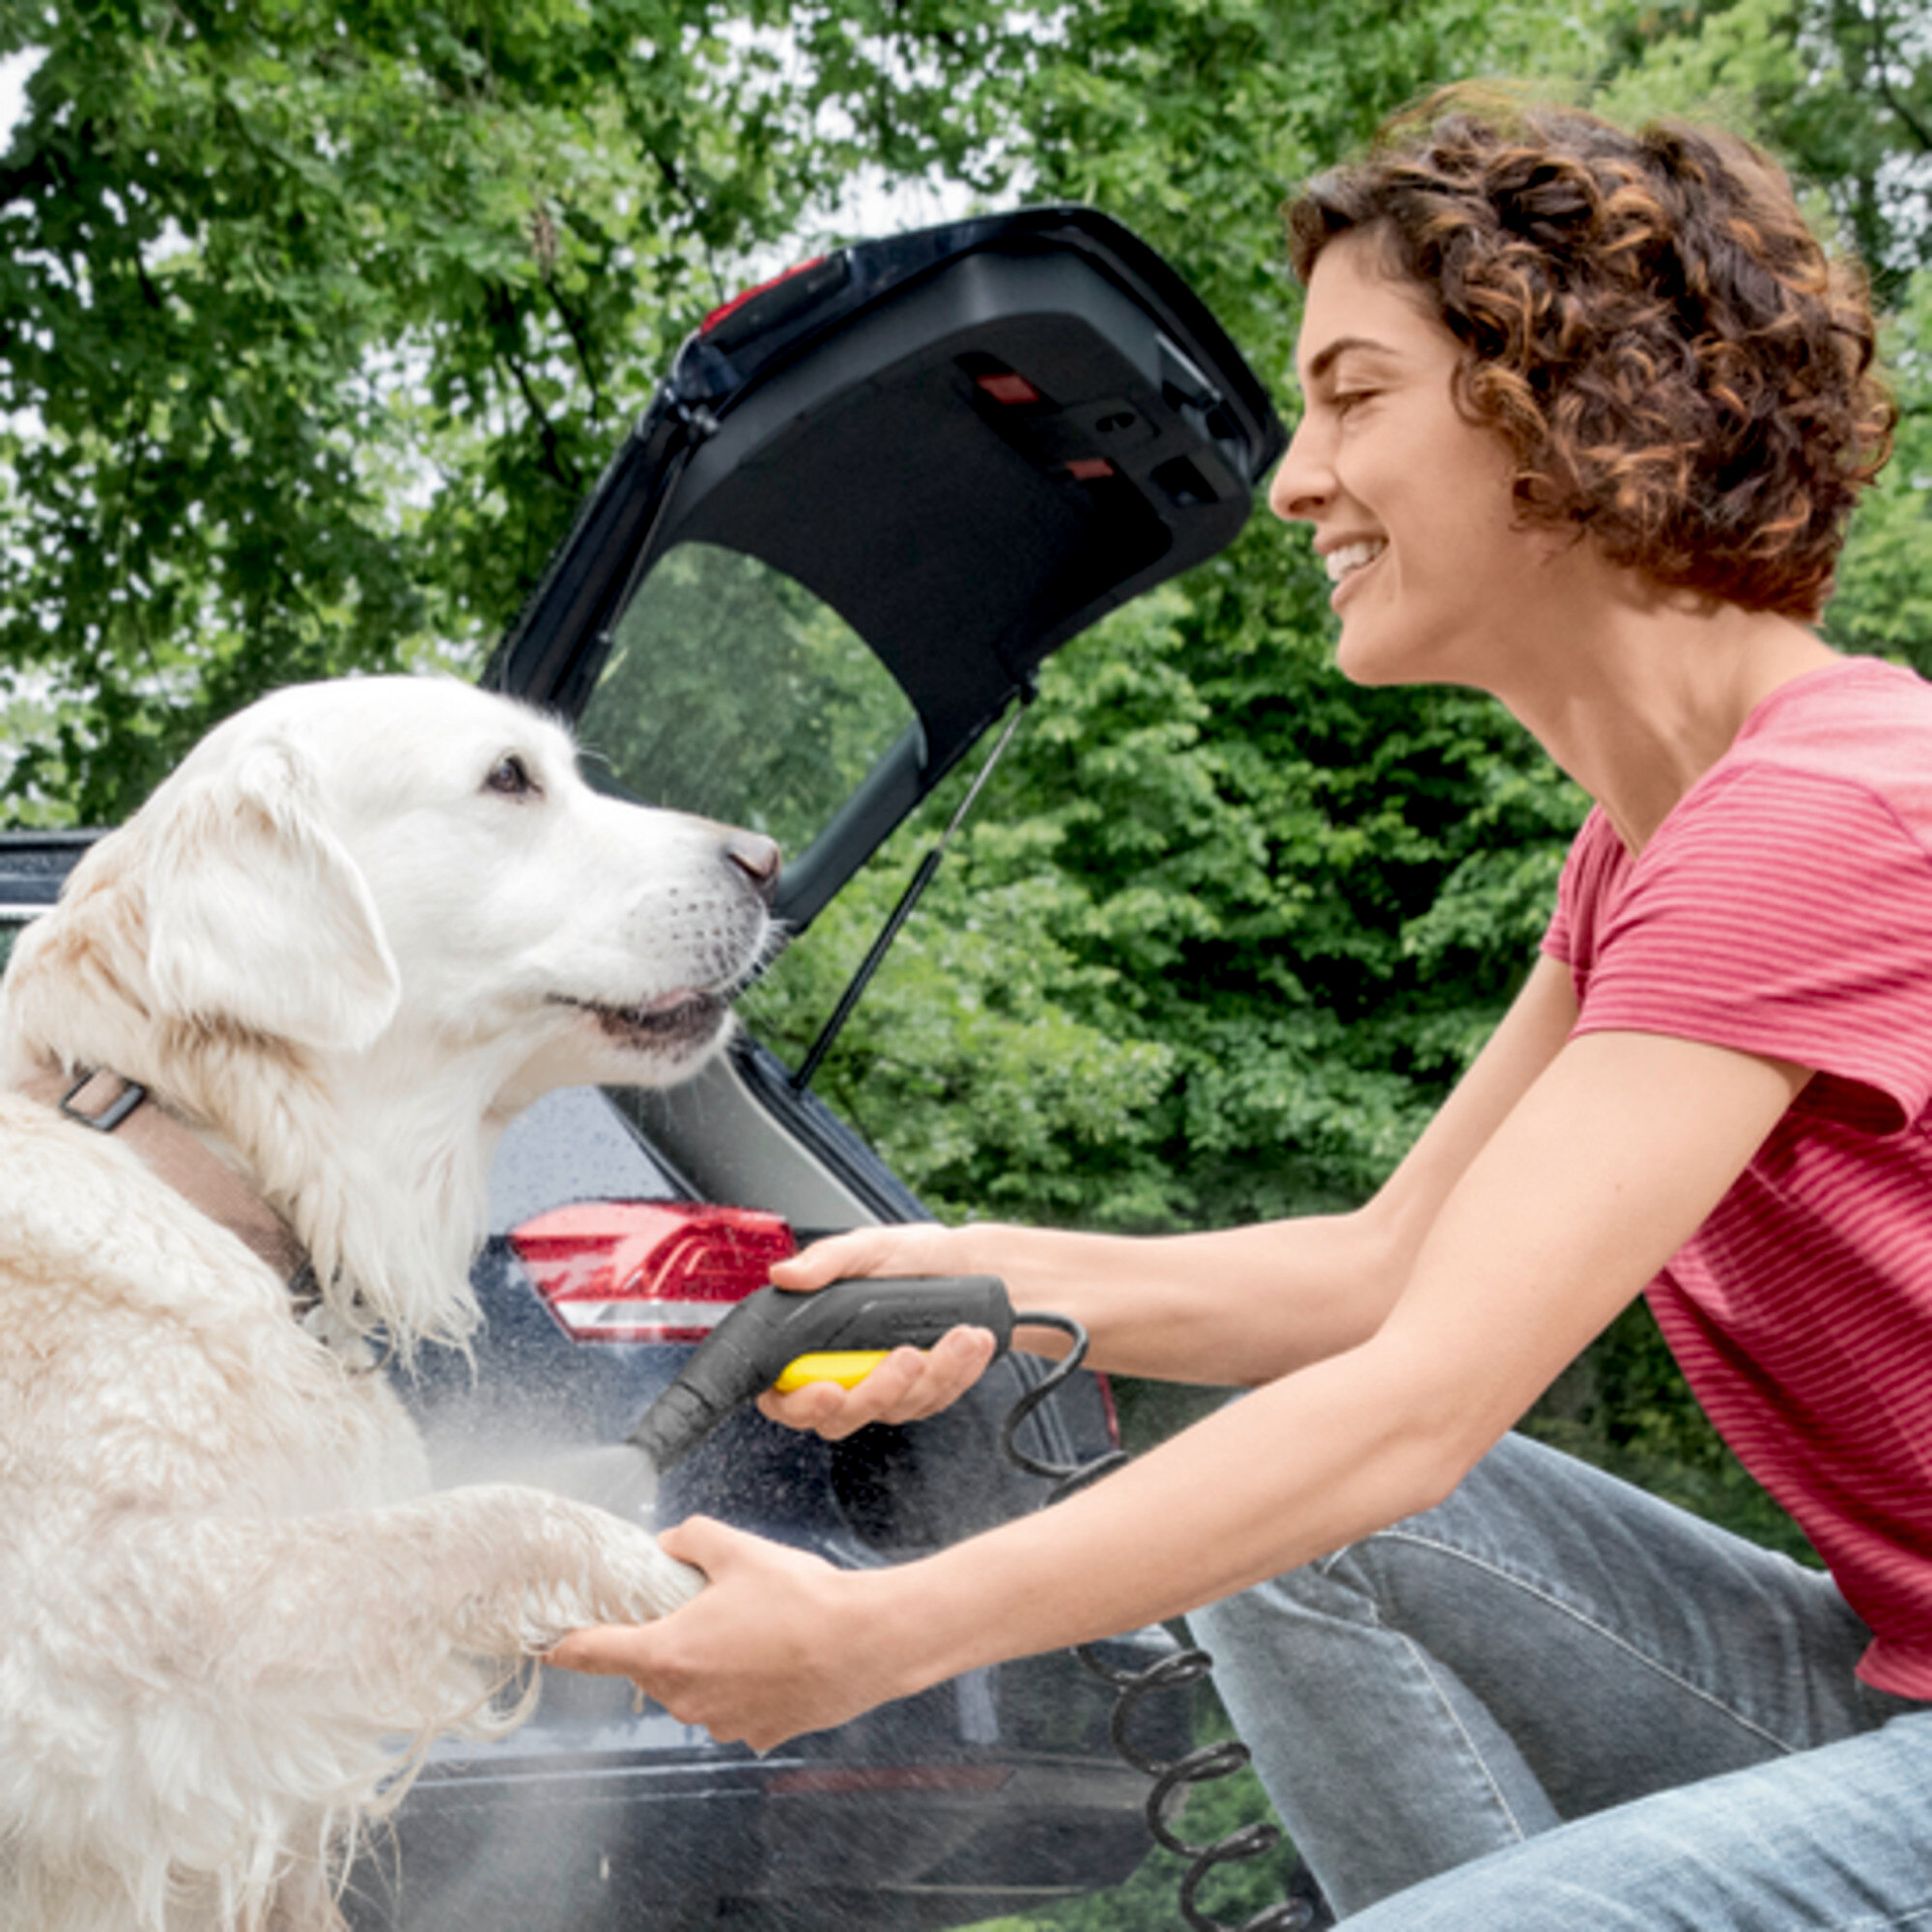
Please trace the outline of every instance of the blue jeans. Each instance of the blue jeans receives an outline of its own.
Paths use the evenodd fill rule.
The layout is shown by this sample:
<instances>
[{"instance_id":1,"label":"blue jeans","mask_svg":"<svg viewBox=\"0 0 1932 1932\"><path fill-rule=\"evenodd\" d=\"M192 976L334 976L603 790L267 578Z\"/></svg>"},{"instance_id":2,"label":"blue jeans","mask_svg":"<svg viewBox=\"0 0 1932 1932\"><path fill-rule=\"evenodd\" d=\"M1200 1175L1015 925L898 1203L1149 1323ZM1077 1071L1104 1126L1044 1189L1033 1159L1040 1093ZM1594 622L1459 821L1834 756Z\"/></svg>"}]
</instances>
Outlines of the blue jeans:
<instances>
[{"instance_id":1,"label":"blue jeans","mask_svg":"<svg viewBox=\"0 0 1932 1932\"><path fill-rule=\"evenodd\" d=\"M1860 1932L1908 1924L1932 1932L1932 1708L1869 1689L1852 1674L1868 1634L1828 1577L1732 1536L1525 1437L1510 1435L1440 1507L1196 1615L1195 1635L1216 1657L1215 1681L1284 1823L1350 1932Z\"/></svg>"}]
</instances>

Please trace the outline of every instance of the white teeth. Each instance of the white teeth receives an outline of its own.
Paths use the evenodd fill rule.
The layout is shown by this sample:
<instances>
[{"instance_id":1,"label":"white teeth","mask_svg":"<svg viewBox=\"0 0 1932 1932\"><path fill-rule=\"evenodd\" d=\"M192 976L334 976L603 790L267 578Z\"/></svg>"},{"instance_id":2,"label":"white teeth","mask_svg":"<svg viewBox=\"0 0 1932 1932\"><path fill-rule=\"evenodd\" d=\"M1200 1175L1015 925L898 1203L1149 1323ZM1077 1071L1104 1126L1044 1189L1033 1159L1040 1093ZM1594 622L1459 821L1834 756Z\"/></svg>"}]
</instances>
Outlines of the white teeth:
<instances>
[{"instance_id":1,"label":"white teeth","mask_svg":"<svg viewBox=\"0 0 1932 1932\"><path fill-rule=\"evenodd\" d=\"M1385 540L1367 540L1341 547L1327 554L1324 559L1327 575L1331 583L1338 583L1350 574L1372 563L1386 548Z\"/></svg>"}]
</instances>

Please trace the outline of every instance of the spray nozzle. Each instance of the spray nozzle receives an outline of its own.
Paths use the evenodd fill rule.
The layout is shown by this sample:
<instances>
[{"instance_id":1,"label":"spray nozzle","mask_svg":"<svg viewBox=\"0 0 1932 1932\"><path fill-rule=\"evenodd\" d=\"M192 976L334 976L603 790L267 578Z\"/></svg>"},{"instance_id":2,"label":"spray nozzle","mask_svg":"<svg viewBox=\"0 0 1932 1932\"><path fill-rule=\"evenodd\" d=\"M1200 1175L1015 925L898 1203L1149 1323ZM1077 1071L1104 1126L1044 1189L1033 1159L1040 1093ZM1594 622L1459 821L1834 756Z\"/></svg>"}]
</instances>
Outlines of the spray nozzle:
<instances>
[{"instance_id":1,"label":"spray nozzle","mask_svg":"<svg viewBox=\"0 0 1932 1932\"><path fill-rule=\"evenodd\" d=\"M722 1320L646 1413L628 1440L649 1457L660 1474L685 1458L736 1409L783 1380L790 1386L820 1378L854 1384L890 1350L902 1346L930 1347L955 1325L989 1328L1002 1353L1009 1347L1014 1318L1003 1283L993 1276L847 1279L810 1293L765 1287L738 1304Z\"/></svg>"}]
</instances>

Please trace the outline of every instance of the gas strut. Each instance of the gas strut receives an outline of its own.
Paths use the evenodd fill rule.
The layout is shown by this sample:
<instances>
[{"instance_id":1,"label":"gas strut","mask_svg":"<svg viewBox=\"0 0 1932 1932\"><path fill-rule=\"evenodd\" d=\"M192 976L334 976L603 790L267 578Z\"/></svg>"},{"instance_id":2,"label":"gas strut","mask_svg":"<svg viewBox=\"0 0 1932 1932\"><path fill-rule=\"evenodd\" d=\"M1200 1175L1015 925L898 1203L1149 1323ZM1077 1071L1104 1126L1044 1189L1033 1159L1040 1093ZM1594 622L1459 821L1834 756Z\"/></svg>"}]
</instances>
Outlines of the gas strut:
<instances>
[{"instance_id":1,"label":"gas strut","mask_svg":"<svg viewBox=\"0 0 1932 1932\"><path fill-rule=\"evenodd\" d=\"M936 874L949 844L970 811L1009 743L1035 693L1030 684L1020 692L1020 701L971 783L954 813L931 847L926 851L816 1038L812 1042L790 1083L796 1091L805 1092L863 996L902 927Z\"/></svg>"}]
</instances>

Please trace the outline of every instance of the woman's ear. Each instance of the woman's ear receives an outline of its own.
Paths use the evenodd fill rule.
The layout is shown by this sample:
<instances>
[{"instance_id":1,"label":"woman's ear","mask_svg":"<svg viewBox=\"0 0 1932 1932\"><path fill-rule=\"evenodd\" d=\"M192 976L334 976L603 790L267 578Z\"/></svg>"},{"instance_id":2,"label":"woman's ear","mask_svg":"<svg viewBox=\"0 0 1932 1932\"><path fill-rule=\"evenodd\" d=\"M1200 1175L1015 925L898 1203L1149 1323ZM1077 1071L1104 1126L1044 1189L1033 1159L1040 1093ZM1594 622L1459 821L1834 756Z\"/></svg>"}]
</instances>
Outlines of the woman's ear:
<instances>
[{"instance_id":1,"label":"woman's ear","mask_svg":"<svg viewBox=\"0 0 1932 1932\"><path fill-rule=\"evenodd\" d=\"M354 1050L370 1045L393 1017L401 995L399 975L368 886L352 857L326 821L321 788L302 755L283 743L254 748L223 771L176 781L151 801L150 850L144 870L149 975L158 1008L169 1015L241 1027L319 1048Z\"/></svg>"}]
</instances>

